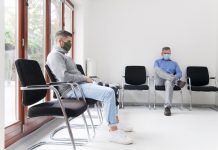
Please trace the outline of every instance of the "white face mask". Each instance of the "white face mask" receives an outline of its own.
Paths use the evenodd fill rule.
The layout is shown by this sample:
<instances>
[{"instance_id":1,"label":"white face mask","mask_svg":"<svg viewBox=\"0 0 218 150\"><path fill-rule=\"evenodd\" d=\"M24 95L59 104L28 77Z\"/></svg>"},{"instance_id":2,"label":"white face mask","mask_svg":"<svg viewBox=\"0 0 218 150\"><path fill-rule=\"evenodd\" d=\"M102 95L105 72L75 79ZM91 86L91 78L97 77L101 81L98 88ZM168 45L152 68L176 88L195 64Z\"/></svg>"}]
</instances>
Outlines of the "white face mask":
<instances>
[{"instance_id":1,"label":"white face mask","mask_svg":"<svg viewBox=\"0 0 218 150\"><path fill-rule=\"evenodd\" d=\"M163 54L163 59L166 60L170 60L171 54Z\"/></svg>"}]
</instances>

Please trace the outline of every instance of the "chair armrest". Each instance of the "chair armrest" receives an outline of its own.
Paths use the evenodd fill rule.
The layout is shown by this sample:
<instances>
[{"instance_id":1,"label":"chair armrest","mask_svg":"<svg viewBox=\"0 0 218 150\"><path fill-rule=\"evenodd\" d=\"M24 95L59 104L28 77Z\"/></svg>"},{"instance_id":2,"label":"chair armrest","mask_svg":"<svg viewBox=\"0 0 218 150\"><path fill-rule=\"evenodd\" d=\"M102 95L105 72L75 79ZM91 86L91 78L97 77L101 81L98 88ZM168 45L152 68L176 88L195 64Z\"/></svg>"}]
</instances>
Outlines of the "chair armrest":
<instances>
[{"instance_id":1,"label":"chair armrest","mask_svg":"<svg viewBox=\"0 0 218 150\"><path fill-rule=\"evenodd\" d=\"M68 82L51 82L47 84L52 85L58 85L56 86L64 84L68 84Z\"/></svg>"},{"instance_id":2,"label":"chair armrest","mask_svg":"<svg viewBox=\"0 0 218 150\"><path fill-rule=\"evenodd\" d=\"M25 87L21 87L21 90L40 90L47 89L51 89L49 85L45 84L46 85L30 85Z\"/></svg>"},{"instance_id":3,"label":"chair armrest","mask_svg":"<svg viewBox=\"0 0 218 150\"><path fill-rule=\"evenodd\" d=\"M215 80L215 86L217 87L218 84L217 83L216 77L209 77L209 79Z\"/></svg>"}]
</instances>

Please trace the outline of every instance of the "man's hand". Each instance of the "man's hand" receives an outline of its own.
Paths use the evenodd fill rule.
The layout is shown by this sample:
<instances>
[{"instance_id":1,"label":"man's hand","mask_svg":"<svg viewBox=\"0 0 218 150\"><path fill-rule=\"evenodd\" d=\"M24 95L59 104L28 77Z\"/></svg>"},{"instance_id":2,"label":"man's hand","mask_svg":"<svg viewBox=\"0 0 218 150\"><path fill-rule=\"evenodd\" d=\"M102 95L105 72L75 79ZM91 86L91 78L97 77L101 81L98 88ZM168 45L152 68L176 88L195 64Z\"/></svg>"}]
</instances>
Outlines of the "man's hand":
<instances>
[{"instance_id":1,"label":"man's hand","mask_svg":"<svg viewBox=\"0 0 218 150\"><path fill-rule=\"evenodd\" d=\"M87 77L86 78L86 82L89 83L93 83L93 80L91 78Z\"/></svg>"}]
</instances>

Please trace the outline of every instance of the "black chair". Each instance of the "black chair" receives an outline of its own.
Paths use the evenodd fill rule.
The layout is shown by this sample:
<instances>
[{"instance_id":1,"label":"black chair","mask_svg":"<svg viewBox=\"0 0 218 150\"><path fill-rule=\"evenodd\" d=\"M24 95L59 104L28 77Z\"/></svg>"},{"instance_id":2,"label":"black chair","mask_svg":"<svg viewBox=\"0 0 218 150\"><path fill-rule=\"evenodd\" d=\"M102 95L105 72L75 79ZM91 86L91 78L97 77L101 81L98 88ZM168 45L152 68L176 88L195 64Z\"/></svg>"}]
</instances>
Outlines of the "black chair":
<instances>
[{"instance_id":1,"label":"black chair","mask_svg":"<svg viewBox=\"0 0 218 150\"><path fill-rule=\"evenodd\" d=\"M154 93L154 105L153 107L155 110L156 106L156 91L165 91L165 86L163 85L157 85L155 82L155 78L154 81L154 90L155 88ZM179 87L175 85L173 89L173 91L179 91L180 92L181 100L180 108L183 109L183 96L182 89Z\"/></svg>"},{"instance_id":2,"label":"black chair","mask_svg":"<svg viewBox=\"0 0 218 150\"><path fill-rule=\"evenodd\" d=\"M209 77L209 75L208 68L203 66L188 66L186 72L187 70L187 77L188 87L187 87L189 91L191 97L190 100L190 110L192 110L192 91L199 92L217 92L218 90L216 82L216 77ZM215 81L215 86L213 86L209 85L209 81L210 79L214 79Z\"/></svg>"},{"instance_id":3,"label":"black chair","mask_svg":"<svg viewBox=\"0 0 218 150\"><path fill-rule=\"evenodd\" d=\"M127 90L138 90L142 91L143 90L148 91L148 106L150 110L150 93L149 82L149 78L150 77L146 76L146 68L143 66L126 66L125 69L125 76L123 76L125 80L122 85L123 92L122 93L122 109L124 106L124 91Z\"/></svg>"},{"instance_id":4,"label":"black chair","mask_svg":"<svg viewBox=\"0 0 218 150\"><path fill-rule=\"evenodd\" d=\"M87 105L85 101L74 101L66 99L62 100L57 89L53 86L58 86L62 84L68 84L66 83L46 83L43 74L39 65L37 61L32 60L20 59L19 59L15 61L15 63L16 67L21 84L22 85L21 90L23 91L23 95L22 100L24 106L29 106L28 112L28 116L30 117L49 116L59 117L63 117L65 120L70 137L70 140L73 146L73 149L76 150L76 148L72 132L69 124L69 120L68 119L77 117L81 115L82 115L84 119L84 113L87 109ZM36 103L45 98L48 89L49 91L50 89L54 91L57 97L57 100L53 101L42 102L38 104L37 105ZM57 143L47 142L40 142L29 149L33 149L39 146L46 144L68 144L70 143L62 142ZM33 105L35 103L34 107L29 105Z\"/></svg>"},{"instance_id":5,"label":"black chair","mask_svg":"<svg viewBox=\"0 0 218 150\"><path fill-rule=\"evenodd\" d=\"M49 78L52 83L55 82L57 82L57 79L56 79L54 74L52 72L49 66L47 64L45 65L46 71L47 73ZM88 106L96 104L98 102L95 100L91 100L84 97L80 98L77 99L79 100L85 100L85 102L86 102ZM65 126L63 127L61 127L57 129L52 133L50 137L51 137L51 139L59 141L59 140L63 140L59 138L54 138L55 134L59 131L65 128ZM89 116L91 123L92 128L94 133L94 137L96 132L95 131L94 125L91 115L91 114L89 110L89 106L87 109L87 112ZM54 99L55 98L57 97L55 93L53 95ZM89 132L87 129L88 137L90 138ZM66 99L62 97L62 95L60 95L61 97L61 99ZM79 89L81 92L83 96L82 90L80 89ZM58 91L58 87L56 86L55 87Z\"/></svg>"},{"instance_id":6,"label":"black chair","mask_svg":"<svg viewBox=\"0 0 218 150\"><path fill-rule=\"evenodd\" d=\"M98 82L98 85L102 86L105 85L105 86L110 87L114 90L116 98L116 106L120 105L119 104L118 100L119 98L119 94L120 86L110 86L110 84L103 84L103 83L98 76L91 76L89 77L93 79L93 80ZM76 64L77 68L81 73L81 74L85 75L85 73L82 66L80 64Z\"/></svg>"},{"instance_id":7,"label":"black chair","mask_svg":"<svg viewBox=\"0 0 218 150\"><path fill-rule=\"evenodd\" d=\"M82 65L78 64L76 64L77 68L80 72L82 75L86 75L83 69ZM100 82L101 82L100 78L97 76L88 76L95 81Z\"/></svg>"}]
</instances>

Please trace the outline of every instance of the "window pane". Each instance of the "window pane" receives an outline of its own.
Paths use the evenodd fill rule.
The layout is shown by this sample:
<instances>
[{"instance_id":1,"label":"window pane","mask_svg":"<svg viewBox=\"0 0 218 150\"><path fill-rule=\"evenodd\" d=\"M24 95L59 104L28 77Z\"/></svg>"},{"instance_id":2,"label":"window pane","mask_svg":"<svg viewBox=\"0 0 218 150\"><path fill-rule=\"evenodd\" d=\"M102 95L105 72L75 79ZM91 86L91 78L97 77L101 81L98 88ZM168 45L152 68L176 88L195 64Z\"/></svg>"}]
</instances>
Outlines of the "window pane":
<instances>
[{"instance_id":1,"label":"window pane","mask_svg":"<svg viewBox=\"0 0 218 150\"><path fill-rule=\"evenodd\" d=\"M65 30L66 30L72 33L72 11L66 4L65 7L65 15L64 13L65 21Z\"/></svg>"},{"instance_id":2,"label":"window pane","mask_svg":"<svg viewBox=\"0 0 218 150\"><path fill-rule=\"evenodd\" d=\"M17 8L16 0L7 0L7 3L5 3L5 127L14 123L18 120L18 116L17 95L17 80L16 75L14 62L17 57L17 43L16 39L17 35L17 18L16 14Z\"/></svg>"},{"instance_id":3,"label":"window pane","mask_svg":"<svg viewBox=\"0 0 218 150\"><path fill-rule=\"evenodd\" d=\"M72 32L72 9L68 8L70 7L65 4L65 12L64 16L65 26L64 28L65 30L70 32L71 34ZM70 50L67 55L71 57L72 57L72 50Z\"/></svg>"},{"instance_id":4,"label":"window pane","mask_svg":"<svg viewBox=\"0 0 218 150\"><path fill-rule=\"evenodd\" d=\"M39 62L39 63L43 71L44 69L44 19L45 15L44 6L44 0L31 0L27 2L29 3L28 10L28 49L27 51L28 55L28 59L33 59Z\"/></svg>"},{"instance_id":5,"label":"window pane","mask_svg":"<svg viewBox=\"0 0 218 150\"><path fill-rule=\"evenodd\" d=\"M61 1L59 0L51 0L51 48L53 47L54 43L54 38L57 31L61 30Z\"/></svg>"},{"instance_id":6,"label":"window pane","mask_svg":"<svg viewBox=\"0 0 218 150\"><path fill-rule=\"evenodd\" d=\"M44 51L44 28L45 24L44 22L45 14L44 7L45 1L43 0L32 0L28 1L28 42L28 47L27 54L28 59L32 59L37 61L40 65L42 71L44 71L45 54ZM35 104L37 104L41 102L40 100L39 102ZM32 106L28 106L28 108L30 107ZM44 101L43 99L42 101Z\"/></svg>"}]
</instances>

